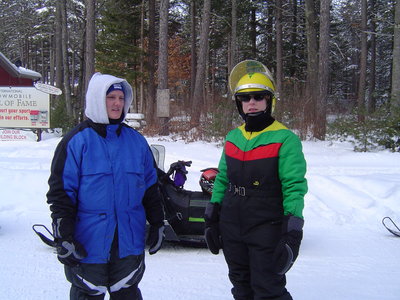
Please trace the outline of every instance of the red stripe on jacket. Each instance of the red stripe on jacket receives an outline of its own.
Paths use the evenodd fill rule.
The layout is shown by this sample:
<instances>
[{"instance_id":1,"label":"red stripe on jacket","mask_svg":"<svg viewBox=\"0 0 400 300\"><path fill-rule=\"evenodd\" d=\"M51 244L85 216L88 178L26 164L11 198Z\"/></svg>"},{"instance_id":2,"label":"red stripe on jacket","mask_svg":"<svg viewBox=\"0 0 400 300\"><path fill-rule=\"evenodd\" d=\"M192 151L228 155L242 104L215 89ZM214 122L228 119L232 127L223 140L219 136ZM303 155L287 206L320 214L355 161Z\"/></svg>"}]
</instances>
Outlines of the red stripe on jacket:
<instances>
[{"instance_id":1,"label":"red stripe on jacket","mask_svg":"<svg viewBox=\"0 0 400 300\"><path fill-rule=\"evenodd\" d=\"M247 161L263 159L267 158L278 157L278 153L280 148L282 144L280 143L276 143L260 146L254 149L248 151L244 151L240 150L237 146L227 140L225 147L225 154L228 156L241 161Z\"/></svg>"}]
</instances>

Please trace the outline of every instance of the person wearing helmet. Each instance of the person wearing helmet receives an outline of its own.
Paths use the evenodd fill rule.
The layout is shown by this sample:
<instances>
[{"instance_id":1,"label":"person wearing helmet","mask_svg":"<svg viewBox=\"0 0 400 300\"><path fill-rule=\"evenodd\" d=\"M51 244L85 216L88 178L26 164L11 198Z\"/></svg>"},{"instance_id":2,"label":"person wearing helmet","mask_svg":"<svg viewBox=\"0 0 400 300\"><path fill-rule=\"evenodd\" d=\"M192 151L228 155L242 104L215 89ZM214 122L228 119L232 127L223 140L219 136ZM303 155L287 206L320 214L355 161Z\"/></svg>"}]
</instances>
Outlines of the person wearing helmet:
<instances>
[{"instance_id":1,"label":"person wearing helmet","mask_svg":"<svg viewBox=\"0 0 400 300\"><path fill-rule=\"evenodd\" d=\"M272 117L275 104L275 86L271 74L263 64L252 60L247 60L240 63L232 70L229 80L231 90L239 113L246 122L228 133L218 168L219 172L215 179L212 197L206 208L205 215L206 226L205 237L209 250L216 255L222 248L229 271L229 279L233 285L232 292L234 299L239 300L261 299L288 300L293 298L286 289L286 279L285 274L292 266L298 255L303 233L303 219L304 197L307 191L307 182L305 178L306 164L300 140L294 133Z\"/></svg>"}]
</instances>

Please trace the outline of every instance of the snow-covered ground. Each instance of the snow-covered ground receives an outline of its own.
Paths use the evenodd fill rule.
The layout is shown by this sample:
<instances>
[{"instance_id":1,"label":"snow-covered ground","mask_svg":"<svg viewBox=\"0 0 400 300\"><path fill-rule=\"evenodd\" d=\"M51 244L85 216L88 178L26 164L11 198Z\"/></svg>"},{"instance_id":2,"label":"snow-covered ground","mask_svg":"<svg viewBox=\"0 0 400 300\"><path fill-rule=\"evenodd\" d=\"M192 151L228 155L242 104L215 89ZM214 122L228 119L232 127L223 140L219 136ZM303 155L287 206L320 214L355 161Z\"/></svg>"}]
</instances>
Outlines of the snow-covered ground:
<instances>
[{"instance_id":1,"label":"snow-covered ground","mask_svg":"<svg viewBox=\"0 0 400 300\"><path fill-rule=\"evenodd\" d=\"M314 142L304 142L303 146L308 165L307 177L310 189L305 200L305 220L304 237L300 255L294 267L289 271L287 287L295 300L400 300L400 240L385 230L381 223L383 216L390 216L400 224L400 154L387 152L369 153L353 153L351 145L342 143ZM33 224L40 223L50 226L50 212L45 197L51 159L59 138L44 136L42 142L0 142L0 287L2 291L0 299L49 300L68 298L69 286L64 277L63 268L50 248L43 244L30 228ZM146 257L147 268L140 286L145 299L163 299L167 300L190 299L204 300L217 299L232 299L230 292L231 285L227 277L227 268L222 254L212 255L207 249L186 247L168 244L155 255ZM214 144L198 142L187 144L169 139L148 138L149 143L165 145L167 151L165 166L177 160L192 160L185 189L199 190L198 181L201 169L218 165L221 149Z\"/></svg>"}]
</instances>

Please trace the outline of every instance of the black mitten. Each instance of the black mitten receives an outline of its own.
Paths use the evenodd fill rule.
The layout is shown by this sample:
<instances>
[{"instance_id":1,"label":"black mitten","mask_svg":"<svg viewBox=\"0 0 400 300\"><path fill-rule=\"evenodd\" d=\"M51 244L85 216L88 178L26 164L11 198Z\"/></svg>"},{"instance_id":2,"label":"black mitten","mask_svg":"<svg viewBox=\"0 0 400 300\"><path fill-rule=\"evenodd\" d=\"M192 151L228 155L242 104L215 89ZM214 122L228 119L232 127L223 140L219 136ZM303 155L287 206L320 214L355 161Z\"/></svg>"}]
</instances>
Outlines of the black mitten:
<instances>
[{"instance_id":1,"label":"black mitten","mask_svg":"<svg viewBox=\"0 0 400 300\"><path fill-rule=\"evenodd\" d=\"M87 256L87 253L83 246L77 241L71 238L65 239L56 239L56 247L58 260L65 265L73 267L79 264L81 260Z\"/></svg>"},{"instance_id":2,"label":"black mitten","mask_svg":"<svg viewBox=\"0 0 400 300\"><path fill-rule=\"evenodd\" d=\"M205 214L205 238L207 246L211 253L216 255L219 253L219 249L222 249L222 245L219 228L219 221L220 205L217 203L213 203L209 202L206 207Z\"/></svg>"},{"instance_id":3,"label":"black mitten","mask_svg":"<svg viewBox=\"0 0 400 300\"><path fill-rule=\"evenodd\" d=\"M151 255L156 253L162 246L165 237L164 232L165 226L163 225L160 226L150 225L147 239L146 244L149 245L149 254Z\"/></svg>"},{"instance_id":4,"label":"black mitten","mask_svg":"<svg viewBox=\"0 0 400 300\"><path fill-rule=\"evenodd\" d=\"M273 258L274 260L274 270L277 274L282 275L286 273L292 266L296 259L298 255L301 242L303 235L303 230L304 220L298 217L290 215L284 217L282 225L282 236L274 252Z\"/></svg>"},{"instance_id":5,"label":"black mitten","mask_svg":"<svg viewBox=\"0 0 400 300\"><path fill-rule=\"evenodd\" d=\"M149 245L149 254L155 254L162 246L165 237L164 232L165 227L164 224L164 213L162 203L162 196L159 189L158 182L147 189L142 202L146 212L146 216L147 220L150 225L146 242L147 245Z\"/></svg>"}]
</instances>

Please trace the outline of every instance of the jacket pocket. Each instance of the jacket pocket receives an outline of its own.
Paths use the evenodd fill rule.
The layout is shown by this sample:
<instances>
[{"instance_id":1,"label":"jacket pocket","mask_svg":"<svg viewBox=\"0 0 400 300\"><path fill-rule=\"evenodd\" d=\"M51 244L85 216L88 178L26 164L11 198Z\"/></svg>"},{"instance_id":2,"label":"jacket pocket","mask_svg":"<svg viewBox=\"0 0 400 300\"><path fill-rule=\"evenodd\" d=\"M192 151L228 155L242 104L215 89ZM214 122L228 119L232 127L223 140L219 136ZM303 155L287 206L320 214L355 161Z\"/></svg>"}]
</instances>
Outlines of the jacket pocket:
<instances>
[{"instance_id":1,"label":"jacket pocket","mask_svg":"<svg viewBox=\"0 0 400 300\"><path fill-rule=\"evenodd\" d=\"M101 263L107 259L106 239L107 221L107 213L94 213L78 212L77 217L75 237L77 240L81 242L88 254L88 255L84 262L92 262Z\"/></svg>"},{"instance_id":2,"label":"jacket pocket","mask_svg":"<svg viewBox=\"0 0 400 300\"><path fill-rule=\"evenodd\" d=\"M142 252L145 246L145 232L146 220L145 216L144 209L140 208L134 210L130 210L128 213L129 223L131 231L131 236L132 242L128 247L128 248L133 247L129 250L133 251L136 254L138 254L137 251Z\"/></svg>"},{"instance_id":3,"label":"jacket pocket","mask_svg":"<svg viewBox=\"0 0 400 300\"><path fill-rule=\"evenodd\" d=\"M142 201L146 188L145 182L144 179L144 174L137 171L133 171L127 170L126 173L127 178L128 182L128 198L129 196L128 203L129 207L132 208L142 205Z\"/></svg>"},{"instance_id":4,"label":"jacket pocket","mask_svg":"<svg viewBox=\"0 0 400 300\"><path fill-rule=\"evenodd\" d=\"M114 184L113 179L113 174L110 166L103 164L99 163L98 165L93 165L89 168L82 169L81 178L79 189L79 200L80 210L89 211L107 210L111 205L112 201Z\"/></svg>"}]
</instances>

